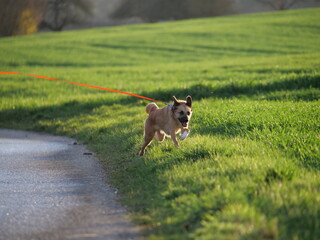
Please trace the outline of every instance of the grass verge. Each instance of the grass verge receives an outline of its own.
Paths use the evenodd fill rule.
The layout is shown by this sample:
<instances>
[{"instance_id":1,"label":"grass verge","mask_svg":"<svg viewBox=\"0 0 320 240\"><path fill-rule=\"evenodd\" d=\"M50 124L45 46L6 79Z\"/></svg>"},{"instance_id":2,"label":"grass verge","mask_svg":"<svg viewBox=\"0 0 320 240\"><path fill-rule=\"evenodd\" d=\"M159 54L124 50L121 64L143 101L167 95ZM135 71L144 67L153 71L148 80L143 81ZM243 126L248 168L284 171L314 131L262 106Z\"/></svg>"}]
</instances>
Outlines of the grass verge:
<instances>
[{"instance_id":1,"label":"grass verge","mask_svg":"<svg viewBox=\"0 0 320 240\"><path fill-rule=\"evenodd\" d=\"M37 130L74 137L89 145L97 153L110 173L112 183L119 188L123 203L129 207L136 222L147 227L145 234L148 239L319 239L320 215L319 138L320 54L319 9L303 10L162 23L44 34L13 38L0 38L1 70L41 75L76 82L127 91L167 102L174 95L181 99L190 94L194 100L193 118L191 124L191 135L176 150L169 139L160 144L154 141L145 157L135 156L141 144L146 101L124 96L67 84L21 76L0 76L0 127Z\"/></svg>"}]
</instances>

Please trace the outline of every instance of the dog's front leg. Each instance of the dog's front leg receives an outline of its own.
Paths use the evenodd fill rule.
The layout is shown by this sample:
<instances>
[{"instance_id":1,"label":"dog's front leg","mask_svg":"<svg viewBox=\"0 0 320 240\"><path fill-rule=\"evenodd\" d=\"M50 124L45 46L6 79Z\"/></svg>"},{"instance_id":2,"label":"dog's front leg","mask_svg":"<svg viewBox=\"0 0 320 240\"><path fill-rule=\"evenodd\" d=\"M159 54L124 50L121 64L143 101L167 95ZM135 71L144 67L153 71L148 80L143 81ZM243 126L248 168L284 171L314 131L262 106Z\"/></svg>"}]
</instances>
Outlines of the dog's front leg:
<instances>
[{"instance_id":1,"label":"dog's front leg","mask_svg":"<svg viewBox=\"0 0 320 240\"><path fill-rule=\"evenodd\" d=\"M174 143L174 145L178 148L179 147L179 143L177 142L176 135L175 131L173 131L175 130L171 131L171 137Z\"/></svg>"},{"instance_id":2,"label":"dog's front leg","mask_svg":"<svg viewBox=\"0 0 320 240\"><path fill-rule=\"evenodd\" d=\"M190 130L186 128L182 128L181 131L181 135L180 140L182 140L186 139L190 132Z\"/></svg>"}]
</instances>

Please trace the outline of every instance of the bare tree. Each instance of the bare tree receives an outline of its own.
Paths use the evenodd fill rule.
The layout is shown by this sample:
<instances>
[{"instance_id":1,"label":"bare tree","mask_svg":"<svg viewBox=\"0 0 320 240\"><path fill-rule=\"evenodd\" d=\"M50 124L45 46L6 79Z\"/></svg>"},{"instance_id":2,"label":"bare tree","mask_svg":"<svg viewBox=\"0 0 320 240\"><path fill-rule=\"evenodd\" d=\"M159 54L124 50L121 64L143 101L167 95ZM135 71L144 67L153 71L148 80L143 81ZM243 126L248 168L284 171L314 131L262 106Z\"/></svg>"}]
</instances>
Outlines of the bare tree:
<instances>
[{"instance_id":1,"label":"bare tree","mask_svg":"<svg viewBox=\"0 0 320 240\"><path fill-rule=\"evenodd\" d=\"M30 34L35 32L38 30L38 26L41 21L43 17L43 13L46 5L47 0L0 0L0 36L8 36L15 35Z\"/></svg>"},{"instance_id":2,"label":"bare tree","mask_svg":"<svg viewBox=\"0 0 320 240\"><path fill-rule=\"evenodd\" d=\"M147 21L154 21L176 19L181 19L203 17L207 17L220 15L227 14L232 12L232 7L234 0L123 0L123 1L119 8L113 13L113 17L118 18L122 18L139 17Z\"/></svg>"},{"instance_id":3,"label":"bare tree","mask_svg":"<svg viewBox=\"0 0 320 240\"><path fill-rule=\"evenodd\" d=\"M91 15L92 7L92 1L88 0L48 0L47 8L44 19L41 25L43 27L47 27L54 31L60 31L68 24L72 23L76 23L82 21L86 16Z\"/></svg>"},{"instance_id":4,"label":"bare tree","mask_svg":"<svg viewBox=\"0 0 320 240\"><path fill-rule=\"evenodd\" d=\"M289 9L294 5L299 2L315 2L320 0L317 0L284 0L256 0L259 2L264 3L269 5L276 10L284 10Z\"/></svg>"},{"instance_id":5,"label":"bare tree","mask_svg":"<svg viewBox=\"0 0 320 240\"><path fill-rule=\"evenodd\" d=\"M233 6L234 0L188 0L188 17L191 18L203 17L218 16L222 15L229 14L233 11Z\"/></svg>"}]
</instances>

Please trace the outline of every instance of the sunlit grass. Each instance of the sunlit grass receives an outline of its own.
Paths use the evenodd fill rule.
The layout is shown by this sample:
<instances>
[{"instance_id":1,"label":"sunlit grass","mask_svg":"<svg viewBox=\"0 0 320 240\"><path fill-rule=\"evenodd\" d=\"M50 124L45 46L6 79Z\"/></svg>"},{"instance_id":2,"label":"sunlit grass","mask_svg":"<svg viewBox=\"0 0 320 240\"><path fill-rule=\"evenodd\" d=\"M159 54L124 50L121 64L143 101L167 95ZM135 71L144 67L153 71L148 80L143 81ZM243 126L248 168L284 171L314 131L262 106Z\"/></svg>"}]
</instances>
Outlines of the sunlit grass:
<instances>
[{"instance_id":1,"label":"sunlit grass","mask_svg":"<svg viewBox=\"0 0 320 240\"><path fill-rule=\"evenodd\" d=\"M128 96L53 81L21 76L0 76L0 127L36 130L71 136L81 140L97 153L111 176L111 181L121 194L121 200L131 211L133 220L147 227L145 235L151 239L318 239L320 235L320 179L319 175L320 117L319 99L320 95L320 18L319 9L303 10L173 22L44 34L22 37L0 39L0 70L34 74L125 91L168 102L172 95L183 98L190 94L194 100L190 135L177 150L170 139L162 143L153 142L144 158L136 156L142 140L146 101Z\"/></svg>"}]
</instances>

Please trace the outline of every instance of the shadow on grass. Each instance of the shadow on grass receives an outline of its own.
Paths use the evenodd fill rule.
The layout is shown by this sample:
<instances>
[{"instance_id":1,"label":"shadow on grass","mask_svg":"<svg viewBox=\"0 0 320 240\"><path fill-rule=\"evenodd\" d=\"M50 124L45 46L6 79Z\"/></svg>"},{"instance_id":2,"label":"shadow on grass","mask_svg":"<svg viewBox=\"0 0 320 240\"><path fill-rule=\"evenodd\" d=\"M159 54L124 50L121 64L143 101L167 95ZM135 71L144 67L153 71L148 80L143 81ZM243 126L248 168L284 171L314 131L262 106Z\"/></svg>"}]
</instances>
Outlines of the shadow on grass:
<instances>
[{"instance_id":1,"label":"shadow on grass","mask_svg":"<svg viewBox=\"0 0 320 240\"><path fill-rule=\"evenodd\" d=\"M149 47L145 45L121 45L103 44L92 44L91 46L99 48L103 48L118 49L132 50L136 51L138 49L144 51L148 50L148 51L152 50L155 51L168 52L172 52L185 53L186 51L185 49L181 49L170 47L172 48L166 47L154 47L156 46Z\"/></svg>"},{"instance_id":2,"label":"shadow on grass","mask_svg":"<svg viewBox=\"0 0 320 240\"><path fill-rule=\"evenodd\" d=\"M307 90L313 88L320 88L320 76L302 76L291 79L286 79L282 81L272 82L265 84L259 83L261 84L240 83L234 82L224 85L218 86L214 86L207 84L202 84L202 83L193 85L187 88L178 88L167 90L160 90L148 92L144 91L140 95L149 97L166 102L171 102L172 96L176 96L177 98L184 99L187 95L191 95L194 100L206 99L207 98L230 98L246 96L247 97L251 97L268 94L279 91L287 91L288 93L286 97L278 96L267 96L265 100L281 100L289 97L290 100L297 100L312 101L320 99L319 93L318 95L308 93L300 94L296 94L296 91L303 90ZM130 97L121 99L116 103L123 104L139 101L139 99Z\"/></svg>"},{"instance_id":3,"label":"shadow on grass","mask_svg":"<svg viewBox=\"0 0 320 240\"><path fill-rule=\"evenodd\" d=\"M195 45L194 47L208 51L213 53L214 54L221 52L221 53L225 54L229 52L230 53L233 55L236 54L243 54L241 53L248 55L253 54L256 56L257 54L261 55L266 54L288 54L288 51L269 50L265 49L245 48L238 47L234 47L228 46L230 47L214 46L209 46L199 45ZM290 50L290 53L294 54L298 54L301 53L297 51L295 52L291 52Z\"/></svg>"},{"instance_id":4,"label":"shadow on grass","mask_svg":"<svg viewBox=\"0 0 320 240\"><path fill-rule=\"evenodd\" d=\"M249 73L268 74L272 73L287 74L306 74L310 73L311 70L309 70L304 68L298 69L300 68L283 69L279 68L269 68L263 67L265 68L256 69L244 68L244 66L240 65L225 65L227 66L222 66L223 69L225 69L230 72L230 71L238 73L241 72Z\"/></svg>"},{"instance_id":5,"label":"shadow on grass","mask_svg":"<svg viewBox=\"0 0 320 240\"><path fill-rule=\"evenodd\" d=\"M186 177L180 177L179 182L180 186L172 187L171 179L166 177L167 173L173 169L182 165L186 165L197 168L200 161L208 161L210 158L211 150L200 147L191 147L183 151L173 148L170 138L166 148L162 147L163 152L155 157L136 157L132 155L137 149L137 142L130 131L118 131L115 129L121 129L130 128L130 123L124 123L118 122L104 129L106 133L112 131L118 133L105 138L106 147L101 154L107 156L113 169L117 169L116 174L113 176L117 186L126 197L124 201L136 215L136 221L140 224L144 224L152 226L145 231L145 235L152 235L161 236L166 239L170 239L174 235L181 239L188 239L190 233L192 233L199 227L201 222L206 214L220 211L228 204L228 200L224 196L220 196L214 200L215 204L209 206L205 205L199 200L200 207L196 204L187 204L188 199L192 200L195 195L197 199L207 190L206 183L198 182L192 178ZM232 182L235 182L244 175L249 174L253 170L244 168L221 172L219 171L214 172L221 178L227 179ZM138 134L142 141L142 133L133 128L134 134ZM116 143L121 142L114 153ZM210 172L210 178L217 176ZM154 147L161 148L153 143ZM225 155L228 153L220 152L221 154ZM175 219L172 221L167 221L170 219ZM99 135L97 132L93 135ZM211 166L214 168L214 162Z\"/></svg>"},{"instance_id":6,"label":"shadow on grass","mask_svg":"<svg viewBox=\"0 0 320 240\"><path fill-rule=\"evenodd\" d=\"M219 86L213 86L209 84L196 84L186 88L176 88L168 90L144 91L140 95L149 97L166 102L171 102L172 96L176 96L177 98L184 99L187 95L191 95L194 100L199 100L209 98L231 98L244 96L249 97L257 96L270 93L277 91L289 91L288 95L296 93L293 92L300 90L313 88L320 89L320 76L311 76L307 75L294 78L295 79L287 79L266 84L258 83L260 84L240 83L234 82ZM4 121L7 117L11 119L28 117L34 120L41 119L68 117L76 116L80 114L86 114L91 112L95 108L105 105L122 104L122 105L133 104L141 101L141 99L132 97L125 97L114 100L104 100L104 99L88 102L72 101L58 105L36 108L21 108L1 111L0 121ZM299 96L299 100L311 101L318 100L320 96L306 93ZM269 97L269 100L273 100L277 97ZM9 94L15 94L12 90ZM280 96L278 100L282 100Z\"/></svg>"},{"instance_id":7,"label":"shadow on grass","mask_svg":"<svg viewBox=\"0 0 320 240\"><path fill-rule=\"evenodd\" d=\"M3 66L10 67L19 67L23 66L34 67L59 67L57 68L61 67L68 68L68 67L73 68L84 68L95 67L100 66L101 67L106 65L104 63L98 64L97 63L93 64L82 63L66 62L56 62L52 63L48 62L44 62L28 61L29 62L21 63L14 63L10 62L6 63L3 63Z\"/></svg>"},{"instance_id":8,"label":"shadow on grass","mask_svg":"<svg viewBox=\"0 0 320 240\"><path fill-rule=\"evenodd\" d=\"M231 98L244 96L253 97L274 92L275 91L287 91L289 95L303 89L320 88L320 77L307 75L267 84L230 83L225 85L217 86L212 86L208 84L199 84L193 85L187 88L178 88L174 89L145 92L140 93L142 96L146 96L166 102L170 102L173 95L179 98L184 98L189 94L196 100L211 98ZM88 115L93 114L94 109L104 106L112 106L116 104L128 106L135 104L141 104L144 106L148 103L138 98L128 97L112 100L101 99L93 101L84 102L75 100L57 105L38 107L21 107L14 109L8 109L0 111L0 127L22 128L27 129L44 130L48 131L48 127L43 127L40 121L47 120L55 120L64 121L82 115ZM242 132L228 132L225 126L217 126L209 131L213 133L228 136L237 136ZM303 94L299 96L299 100L311 101L319 99L319 94ZM249 133L251 131L250 126L242 126L235 128ZM198 129L198 133L205 134L208 130ZM231 122L228 129L234 129L234 122ZM50 132L57 132L53 124ZM310 159L311 163L315 160Z\"/></svg>"},{"instance_id":9,"label":"shadow on grass","mask_svg":"<svg viewBox=\"0 0 320 240\"><path fill-rule=\"evenodd\" d=\"M44 120L58 120L65 121L71 118L78 116L87 114L91 114L94 109L100 106L105 105L105 101L101 100L100 101L84 102L74 100L59 105L55 105L38 107L17 107L13 109L8 109L0 111L0 127L8 127L28 129L43 130L41 126L40 122Z\"/></svg>"},{"instance_id":10,"label":"shadow on grass","mask_svg":"<svg viewBox=\"0 0 320 240\"><path fill-rule=\"evenodd\" d=\"M203 148L198 149L190 148L184 153L174 151L161 162L134 156L140 144L136 142L135 136L139 135L142 143L142 129L132 129L131 122L115 122L107 127L101 127L92 131L81 129L81 134L90 141L92 145L100 149L100 154L110 159L113 170L117 170L114 177L117 185L126 196L127 203L138 215L143 224L143 215L149 216L160 209L156 216L156 223L162 222L151 230L151 234L156 233L169 237L173 234L180 234L176 236L187 236L199 227L199 223L208 212L220 211L227 203L225 197L221 195L213 208L202 206L187 214L180 212L184 219L168 224L163 221L176 214L175 199L186 196L190 193L173 189L164 194L168 188L168 182L162 176L170 169L176 165L185 164L195 164L203 159L211 157L209 151ZM129 97L116 100L97 100L88 102L72 101L58 105L35 108L23 108L0 111L0 122L8 125L25 123L33 129L44 130L48 131L48 127L41 129L41 121L58 119L64 121L77 116L94 114L94 110L102 106L118 104L123 105L136 104L139 99ZM140 94L168 102L173 94L180 98L190 94L196 100L204 98L229 98L245 94L249 96L255 95L259 92L271 92L277 90L294 90L312 87L319 88L319 77L309 77L300 79L286 80L267 85L257 84L252 86L246 85L235 85L231 84L215 88L209 85L198 84L185 89L174 89L169 91L149 92ZM223 177L228 178L230 182L237 181L238 176L249 174L248 169L241 169L236 171L225 172ZM187 190L191 189L193 194L201 194L203 188L196 184L193 189L187 181L184 185L190 186ZM280 177L273 172L270 172L266 181L279 181ZM123 117L135 117L135 113L122 111ZM231 135L222 128L217 130L220 134ZM155 224L154 220L146 219L146 224ZM56 129L51 131L57 133ZM236 135L241 133L232 133Z\"/></svg>"}]
</instances>

